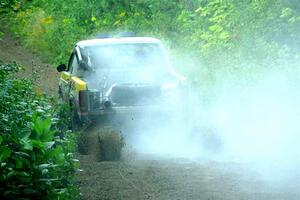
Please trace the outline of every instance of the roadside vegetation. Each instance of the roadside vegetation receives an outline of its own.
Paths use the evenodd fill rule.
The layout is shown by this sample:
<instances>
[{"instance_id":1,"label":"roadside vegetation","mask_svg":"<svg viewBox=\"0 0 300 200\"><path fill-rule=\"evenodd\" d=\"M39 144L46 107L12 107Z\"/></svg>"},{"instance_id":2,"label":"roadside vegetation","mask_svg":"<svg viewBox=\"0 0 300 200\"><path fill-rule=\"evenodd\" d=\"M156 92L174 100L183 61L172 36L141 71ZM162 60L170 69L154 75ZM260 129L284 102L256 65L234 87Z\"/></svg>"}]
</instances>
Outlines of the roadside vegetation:
<instances>
[{"instance_id":1,"label":"roadside vegetation","mask_svg":"<svg viewBox=\"0 0 300 200\"><path fill-rule=\"evenodd\" d=\"M50 99L34 90L32 80L26 79L20 79L14 74L21 69L16 63L7 64L0 61L0 99L1 103L0 108L0 190L0 199L76 199L78 196L77 188L73 185L73 176L79 164L73 157L75 146L74 139L71 133L67 131L67 122L66 109L62 106L58 106Z\"/></svg>"},{"instance_id":2,"label":"roadside vegetation","mask_svg":"<svg viewBox=\"0 0 300 200\"><path fill-rule=\"evenodd\" d=\"M141 36L153 36L164 39L172 51L174 61L178 69L197 85L200 81L213 82L223 76L235 76L255 74L278 64L283 60L289 60L294 61L299 59L300 32L300 6L298 0L265 0L255 1L243 0L239 1L223 0L196 0L192 1L182 0L175 1L159 0L142 0L134 2L130 1L110 0L106 1L98 0L85 1L81 0L54 1L40 0L29 1L25 0L15 0L2 3L1 12L5 14L11 23L11 28L15 35L21 38L24 44L43 56L49 62L55 64L66 63L71 50L76 41L93 37L99 33L116 33L124 31L132 31ZM7 12L8 9L15 12Z\"/></svg>"}]
</instances>

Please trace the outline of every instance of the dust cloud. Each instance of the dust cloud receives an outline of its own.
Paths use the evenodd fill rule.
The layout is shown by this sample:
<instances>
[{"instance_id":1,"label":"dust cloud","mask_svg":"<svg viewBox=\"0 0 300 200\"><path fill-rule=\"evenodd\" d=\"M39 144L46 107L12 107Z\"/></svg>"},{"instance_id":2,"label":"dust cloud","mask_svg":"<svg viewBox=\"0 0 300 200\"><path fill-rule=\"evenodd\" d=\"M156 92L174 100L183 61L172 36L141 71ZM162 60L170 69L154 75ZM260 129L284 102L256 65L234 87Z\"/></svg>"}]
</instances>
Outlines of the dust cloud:
<instances>
[{"instance_id":1,"label":"dust cloud","mask_svg":"<svg viewBox=\"0 0 300 200\"><path fill-rule=\"evenodd\" d=\"M258 75L250 78L245 81L243 75L236 80L223 80L216 84L206 87L204 82L197 88L189 86L189 98L182 104L175 105L172 109L174 115L160 123L168 123L167 127L161 128L159 123L145 130L143 126L138 127L140 133L135 140L135 145L138 151L145 153L168 157L186 158L196 161L209 160L240 163L259 173L262 178L281 181L286 180L300 180L300 174L300 72L298 68L288 70L271 67ZM181 116L186 116L185 121ZM179 107L184 109L183 113Z\"/></svg>"},{"instance_id":2,"label":"dust cloud","mask_svg":"<svg viewBox=\"0 0 300 200\"><path fill-rule=\"evenodd\" d=\"M186 158L194 161L211 160L242 163L253 167L265 177L295 177L300 179L300 79L299 65L290 69L289 66L280 68L272 67L261 71L254 76L246 76L242 74L233 79L228 76L229 72L223 70L216 74L216 83L207 85L205 81L199 81L196 88L193 84L185 83L182 77L173 71L168 57L161 57L161 55L166 56L165 50L157 52L154 45L148 45L148 49L141 46L139 50L139 57L136 57L136 48L132 46L115 49L94 49L86 52L90 54L101 54L102 58L97 62L110 61L104 65L110 67L94 72L88 81L93 87L103 90L101 98L107 98L107 95L116 84L133 84L143 86L153 93L138 102L135 101L136 105L155 104L156 110L144 107L140 115L133 115L122 124L134 124L131 128L123 130L127 144L134 148L137 152L165 157ZM168 98L160 97L152 102L153 96L157 95L154 90L158 86L163 93L172 93ZM120 102L131 103L123 100L129 97L124 95ZM200 70L199 76L203 77ZM125 68L126 64L131 68ZM149 90L149 84L153 86ZM113 67L118 70L114 71Z\"/></svg>"}]
</instances>

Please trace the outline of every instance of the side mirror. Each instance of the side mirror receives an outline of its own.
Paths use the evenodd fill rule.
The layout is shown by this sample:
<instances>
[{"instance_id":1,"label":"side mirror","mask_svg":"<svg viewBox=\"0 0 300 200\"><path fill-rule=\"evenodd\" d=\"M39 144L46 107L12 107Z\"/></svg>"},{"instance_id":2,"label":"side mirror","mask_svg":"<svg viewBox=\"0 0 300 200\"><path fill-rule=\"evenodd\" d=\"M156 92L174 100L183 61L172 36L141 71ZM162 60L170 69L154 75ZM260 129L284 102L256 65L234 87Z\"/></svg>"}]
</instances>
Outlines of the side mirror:
<instances>
[{"instance_id":1,"label":"side mirror","mask_svg":"<svg viewBox=\"0 0 300 200\"><path fill-rule=\"evenodd\" d=\"M66 70L67 68L65 64L61 64L56 68L58 72L61 72Z\"/></svg>"}]
</instances>

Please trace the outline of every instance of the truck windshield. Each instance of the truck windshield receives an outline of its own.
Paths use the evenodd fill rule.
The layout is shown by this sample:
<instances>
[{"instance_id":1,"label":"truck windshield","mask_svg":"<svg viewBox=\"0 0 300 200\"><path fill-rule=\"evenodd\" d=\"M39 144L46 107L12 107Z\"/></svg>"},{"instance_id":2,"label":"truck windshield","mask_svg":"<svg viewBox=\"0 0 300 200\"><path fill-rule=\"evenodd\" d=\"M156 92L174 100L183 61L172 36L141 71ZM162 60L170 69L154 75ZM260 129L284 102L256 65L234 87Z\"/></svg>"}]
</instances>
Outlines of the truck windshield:
<instances>
[{"instance_id":1,"label":"truck windshield","mask_svg":"<svg viewBox=\"0 0 300 200\"><path fill-rule=\"evenodd\" d=\"M148 71L152 73L166 71L168 67L168 63L164 53L159 44L155 44L141 43L135 43L133 44L114 44L97 46L87 47L85 49L85 54L88 64L96 71L100 70L121 71L127 72L130 71L141 71Z\"/></svg>"}]
</instances>

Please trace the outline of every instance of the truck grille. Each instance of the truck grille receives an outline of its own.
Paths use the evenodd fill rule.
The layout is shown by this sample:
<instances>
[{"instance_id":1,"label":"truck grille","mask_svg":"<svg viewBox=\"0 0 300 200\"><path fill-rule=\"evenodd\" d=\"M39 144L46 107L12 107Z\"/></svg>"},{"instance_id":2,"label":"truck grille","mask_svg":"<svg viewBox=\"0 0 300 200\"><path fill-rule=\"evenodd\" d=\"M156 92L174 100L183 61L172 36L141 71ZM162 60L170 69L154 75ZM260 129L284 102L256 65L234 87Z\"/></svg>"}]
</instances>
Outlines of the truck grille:
<instances>
[{"instance_id":1,"label":"truck grille","mask_svg":"<svg viewBox=\"0 0 300 200\"><path fill-rule=\"evenodd\" d=\"M127 85L115 85L112 89L111 93L110 94L110 98L113 104L128 106L141 105L145 105L149 104L154 103L155 99L157 99L161 94L160 90L160 86L149 85L133 84L129 84Z\"/></svg>"}]
</instances>

